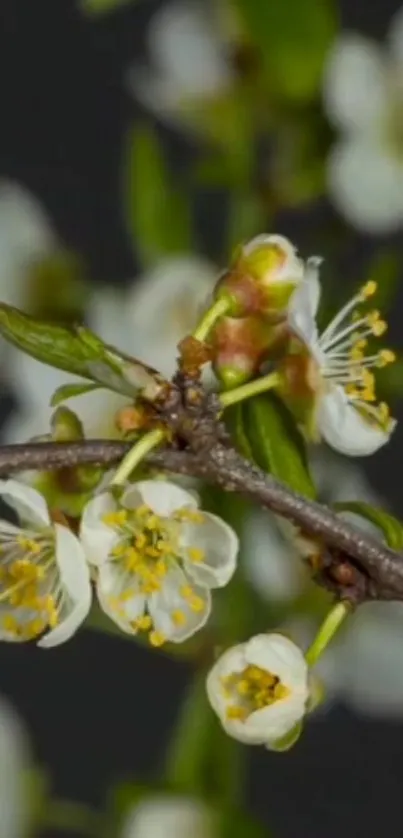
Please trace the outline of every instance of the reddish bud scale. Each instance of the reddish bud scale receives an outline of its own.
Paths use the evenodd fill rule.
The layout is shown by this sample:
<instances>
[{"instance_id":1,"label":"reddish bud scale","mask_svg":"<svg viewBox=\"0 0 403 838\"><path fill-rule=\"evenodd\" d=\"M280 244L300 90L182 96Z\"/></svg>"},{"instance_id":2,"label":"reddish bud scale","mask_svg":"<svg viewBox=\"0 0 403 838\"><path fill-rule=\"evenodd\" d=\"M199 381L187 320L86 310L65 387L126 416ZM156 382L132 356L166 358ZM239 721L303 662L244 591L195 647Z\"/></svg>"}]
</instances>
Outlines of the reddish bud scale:
<instances>
[{"instance_id":1,"label":"reddish bud scale","mask_svg":"<svg viewBox=\"0 0 403 838\"><path fill-rule=\"evenodd\" d=\"M240 318L223 317L216 327L212 336L213 360L214 369L218 377L229 387L239 386L257 374L262 363L265 359L271 346L275 345L279 338L277 327L269 326L263 318L255 316Z\"/></svg>"}]
</instances>

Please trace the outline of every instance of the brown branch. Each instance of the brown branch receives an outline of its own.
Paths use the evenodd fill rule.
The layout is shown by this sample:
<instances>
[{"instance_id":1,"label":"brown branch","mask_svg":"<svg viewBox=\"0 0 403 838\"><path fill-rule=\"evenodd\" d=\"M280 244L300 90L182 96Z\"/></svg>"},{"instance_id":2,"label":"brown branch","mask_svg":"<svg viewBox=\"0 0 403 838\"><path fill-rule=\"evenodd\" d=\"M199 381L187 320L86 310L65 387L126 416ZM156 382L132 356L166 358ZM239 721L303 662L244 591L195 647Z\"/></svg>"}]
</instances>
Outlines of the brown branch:
<instances>
[{"instance_id":1,"label":"brown branch","mask_svg":"<svg viewBox=\"0 0 403 838\"><path fill-rule=\"evenodd\" d=\"M333 513L329 508L297 494L241 457L236 451L219 442L200 452L182 451L167 448L153 453L146 458L149 464L168 471L202 478L228 491L237 491L295 523L305 533L318 537L329 548L338 552L353 563L369 580L369 586L365 594L374 598L403 600L403 556L389 549L381 542L361 532ZM0 447L0 476L24 469L50 469L72 467L78 464L96 464L109 466L121 460L130 448L130 443L98 440L67 443L43 443ZM339 586L338 592L341 596L344 590Z\"/></svg>"}]
</instances>

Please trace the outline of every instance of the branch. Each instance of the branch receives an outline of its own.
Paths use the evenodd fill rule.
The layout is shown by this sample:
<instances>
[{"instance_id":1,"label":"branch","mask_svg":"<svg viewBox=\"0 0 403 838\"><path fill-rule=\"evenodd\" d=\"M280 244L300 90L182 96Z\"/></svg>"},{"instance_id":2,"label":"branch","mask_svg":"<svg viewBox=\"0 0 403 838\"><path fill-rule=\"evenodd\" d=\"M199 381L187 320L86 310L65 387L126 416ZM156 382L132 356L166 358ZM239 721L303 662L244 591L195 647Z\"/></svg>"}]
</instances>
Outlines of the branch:
<instances>
[{"instance_id":1,"label":"branch","mask_svg":"<svg viewBox=\"0 0 403 838\"><path fill-rule=\"evenodd\" d=\"M308 500L277 481L243 458L234 450L218 442L206 450L195 453L166 448L150 454L147 458L148 464L174 473L199 477L230 492L238 492L292 521L306 534L318 537L330 548L352 563L370 582L364 596L373 598L403 600L403 556L389 549L381 542L359 531L321 504ZM94 464L110 466L121 460L131 447L130 443L112 441L95 440L66 443L41 443L0 447L0 475L5 475L18 470L31 469L43 470L73 467L79 464ZM341 584L334 587L340 595L346 594Z\"/></svg>"}]
</instances>

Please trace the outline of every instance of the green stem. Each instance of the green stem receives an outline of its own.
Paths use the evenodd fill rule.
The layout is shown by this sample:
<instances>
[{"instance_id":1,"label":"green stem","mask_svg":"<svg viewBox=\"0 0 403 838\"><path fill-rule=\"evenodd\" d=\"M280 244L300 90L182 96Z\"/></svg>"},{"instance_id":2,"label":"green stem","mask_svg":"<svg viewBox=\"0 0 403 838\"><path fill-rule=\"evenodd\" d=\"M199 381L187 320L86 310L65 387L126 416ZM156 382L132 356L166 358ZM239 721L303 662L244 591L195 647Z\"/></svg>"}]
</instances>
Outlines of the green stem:
<instances>
[{"instance_id":1,"label":"green stem","mask_svg":"<svg viewBox=\"0 0 403 838\"><path fill-rule=\"evenodd\" d=\"M346 617L351 611L351 605L346 602L338 602L327 615L318 632L313 642L305 654L305 659L310 667L314 666L324 651Z\"/></svg>"},{"instance_id":2,"label":"green stem","mask_svg":"<svg viewBox=\"0 0 403 838\"><path fill-rule=\"evenodd\" d=\"M249 398L257 394L267 391L276 387L279 382L279 376L277 372L272 372L265 376L252 381L228 391L221 393L219 397L221 403L224 408Z\"/></svg>"},{"instance_id":3,"label":"green stem","mask_svg":"<svg viewBox=\"0 0 403 838\"><path fill-rule=\"evenodd\" d=\"M218 298L213 304L205 313L197 327L193 332L193 337L200 341L204 341L215 324L217 320L229 311L231 304L230 300L225 298Z\"/></svg>"},{"instance_id":4,"label":"green stem","mask_svg":"<svg viewBox=\"0 0 403 838\"><path fill-rule=\"evenodd\" d=\"M56 830L65 830L69 833L78 833L81 835L86 835L90 838L100 838L105 832L105 818L102 814L90 809L79 803L61 800L50 801L40 820L41 827Z\"/></svg>"},{"instance_id":5,"label":"green stem","mask_svg":"<svg viewBox=\"0 0 403 838\"><path fill-rule=\"evenodd\" d=\"M149 452L163 441L166 435L165 431L161 429L156 429L144 435L133 447L122 461L110 483L111 486L115 486L122 485L130 475L134 469Z\"/></svg>"}]
</instances>

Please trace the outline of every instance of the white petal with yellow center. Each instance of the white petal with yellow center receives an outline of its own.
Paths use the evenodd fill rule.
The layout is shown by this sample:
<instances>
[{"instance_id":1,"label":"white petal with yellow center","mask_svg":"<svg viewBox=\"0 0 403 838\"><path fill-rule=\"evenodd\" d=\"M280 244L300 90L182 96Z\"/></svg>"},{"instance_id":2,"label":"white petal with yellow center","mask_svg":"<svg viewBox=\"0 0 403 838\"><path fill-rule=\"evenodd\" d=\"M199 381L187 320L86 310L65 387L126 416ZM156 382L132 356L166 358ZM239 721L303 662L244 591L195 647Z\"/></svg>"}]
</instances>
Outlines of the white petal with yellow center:
<instances>
[{"instance_id":1,"label":"white petal with yellow center","mask_svg":"<svg viewBox=\"0 0 403 838\"><path fill-rule=\"evenodd\" d=\"M228 734L247 744L263 744L269 748L288 733L303 718L309 693L308 680L308 668L302 653L298 647L288 639L278 634L262 634L254 637L248 642L231 648L220 657L208 675L206 687L210 702Z\"/></svg>"},{"instance_id":2,"label":"white petal with yellow center","mask_svg":"<svg viewBox=\"0 0 403 838\"><path fill-rule=\"evenodd\" d=\"M181 642L198 630L207 621L211 607L210 588L225 585L235 570L238 541L235 533L218 518L198 510L195 496L173 483L155 480L138 482L125 488L120 499L111 501L111 495L107 492L90 501L83 513L81 533L82 542L90 562L99 566L96 583L100 606L124 631L135 634L139 631L148 631L151 645L160 646L166 641Z\"/></svg>"}]
</instances>

